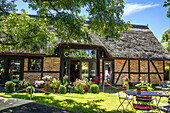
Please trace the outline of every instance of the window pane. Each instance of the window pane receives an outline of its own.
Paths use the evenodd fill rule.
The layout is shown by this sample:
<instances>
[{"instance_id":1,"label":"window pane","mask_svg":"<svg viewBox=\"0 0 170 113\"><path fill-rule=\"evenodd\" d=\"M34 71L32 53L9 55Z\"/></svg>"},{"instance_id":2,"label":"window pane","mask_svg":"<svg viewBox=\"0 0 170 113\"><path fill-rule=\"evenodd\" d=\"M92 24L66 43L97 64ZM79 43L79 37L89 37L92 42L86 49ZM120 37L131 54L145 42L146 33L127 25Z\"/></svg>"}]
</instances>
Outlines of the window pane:
<instances>
[{"instance_id":1,"label":"window pane","mask_svg":"<svg viewBox=\"0 0 170 113\"><path fill-rule=\"evenodd\" d=\"M81 75L82 76L81 79L84 79L89 77L89 62L82 62L82 66Z\"/></svg>"},{"instance_id":2,"label":"window pane","mask_svg":"<svg viewBox=\"0 0 170 113\"><path fill-rule=\"evenodd\" d=\"M0 58L0 84L3 84L4 82L4 76L5 78L4 73L4 59L2 58Z\"/></svg>"},{"instance_id":3,"label":"window pane","mask_svg":"<svg viewBox=\"0 0 170 113\"><path fill-rule=\"evenodd\" d=\"M14 82L19 82L20 74L20 60L11 60L10 67L10 74L9 72L10 76L10 80Z\"/></svg>"},{"instance_id":4,"label":"window pane","mask_svg":"<svg viewBox=\"0 0 170 113\"><path fill-rule=\"evenodd\" d=\"M96 62L92 62L91 65L91 76L96 76Z\"/></svg>"},{"instance_id":5,"label":"window pane","mask_svg":"<svg viewBox=\"0 0 170 113\"><path fill-rule=\"evenodd\" d=\"M41 61L43 60L39 59L31 59L30 62L31 60L30 70L33 71L41 71Z\"/></svg>"}]
</instances>

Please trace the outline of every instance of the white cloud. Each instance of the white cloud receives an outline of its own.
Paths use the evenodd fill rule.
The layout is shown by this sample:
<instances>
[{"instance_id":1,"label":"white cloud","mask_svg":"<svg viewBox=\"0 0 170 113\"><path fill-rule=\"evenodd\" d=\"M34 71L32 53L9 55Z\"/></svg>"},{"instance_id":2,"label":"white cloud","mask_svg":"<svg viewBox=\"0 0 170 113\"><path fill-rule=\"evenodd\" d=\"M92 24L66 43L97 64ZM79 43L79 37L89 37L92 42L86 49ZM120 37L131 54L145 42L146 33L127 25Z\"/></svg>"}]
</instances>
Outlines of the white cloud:
<instances>
[{"instance_id":1,"label":"white cloud","mask_svg":"<svg viewBox=\"0 0 170 113\"><path fill-rule=\"evenodd\" d=\"M132 14L138 12L142 11L148 8L159 6L159 4L155 4L151 5L149 4L150 5L138 4L125 4L124 12L124 16L127 16Z\"/></svg>"}]
</instances>

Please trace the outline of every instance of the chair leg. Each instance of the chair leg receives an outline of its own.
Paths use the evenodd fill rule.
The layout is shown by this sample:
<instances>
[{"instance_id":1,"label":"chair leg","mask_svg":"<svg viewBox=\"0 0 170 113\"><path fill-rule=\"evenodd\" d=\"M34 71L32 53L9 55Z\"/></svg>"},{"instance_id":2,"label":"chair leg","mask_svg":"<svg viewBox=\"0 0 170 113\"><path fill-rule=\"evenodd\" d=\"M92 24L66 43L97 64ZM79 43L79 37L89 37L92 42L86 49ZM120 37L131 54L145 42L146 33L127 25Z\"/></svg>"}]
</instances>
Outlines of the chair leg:
<instances>
[{"instance_id":1,"label":"chair leg","mask_svg":"<svg viewBox=\"0 0 170 113\"><path fill-rule=\"evenodd\" d=\"M128 101L128 105L126 106L126 110L129 105L132 107L133 110L132 104L131 106L131 102L135 101L133 100L126 100Z\"/></svg>"},{"instance_id":2,"label":"chair leg","mask_svg":"<svg viewBox=\"0 0 170 113\"><path fill-rule=\"evenodd\" d=\"M121 105L123 109L124 110L123 102L126 100L123 100L122 103L119 99L120 103L120 104L117 110L118 110Z\"/></svg>"}]
</instances>

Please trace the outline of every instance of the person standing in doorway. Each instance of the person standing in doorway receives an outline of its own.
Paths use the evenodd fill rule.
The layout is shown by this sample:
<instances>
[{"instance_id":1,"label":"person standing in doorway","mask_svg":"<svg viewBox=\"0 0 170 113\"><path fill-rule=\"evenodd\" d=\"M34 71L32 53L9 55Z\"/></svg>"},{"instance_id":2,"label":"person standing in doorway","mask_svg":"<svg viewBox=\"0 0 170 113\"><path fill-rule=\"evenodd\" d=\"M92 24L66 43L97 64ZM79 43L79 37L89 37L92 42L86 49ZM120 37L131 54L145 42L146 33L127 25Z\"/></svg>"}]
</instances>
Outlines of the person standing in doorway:
<instances>
[{"instance_id":1,"label":"person standing in doorway","mask_svg":"<svg viewBox=\"0 0 170 113\"><path fill-rule=\"evenodd\" d=\"M107 82L110 82L111 78L110 72L109 70L106 76L107 78Z\"/></svg>"}]
</instances>

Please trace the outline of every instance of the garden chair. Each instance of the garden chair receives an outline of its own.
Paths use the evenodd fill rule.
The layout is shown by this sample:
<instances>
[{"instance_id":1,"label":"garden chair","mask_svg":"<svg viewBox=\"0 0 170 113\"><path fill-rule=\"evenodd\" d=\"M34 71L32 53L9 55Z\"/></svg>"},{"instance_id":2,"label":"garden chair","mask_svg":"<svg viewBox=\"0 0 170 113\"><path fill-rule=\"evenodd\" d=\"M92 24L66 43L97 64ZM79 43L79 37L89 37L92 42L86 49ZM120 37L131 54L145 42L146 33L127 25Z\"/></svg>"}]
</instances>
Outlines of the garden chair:
<instances>
[{"instance_id":1,"label":"garden chair","mask_svg":"<svg viewBox=\"0 0 170 113\"><path fill-rule=\"evenodd\" d=\"M136 96L136 98L137 104L133 103L133 107L137 112L137 110L148 111L152 110L151 106L150 105L151 101L155 99L149 96ZM145 103L145 104L144 105L144 103Z\"/></svg>"},{"instance_id":2,"label":"garden chair","mask_svg":"<svg viewBox=\"0 0 170 113\"><path fill-rule=\"evenodd\" d=\"M131 102L135 101L134 100L134 97L131 97L127 95L126 96L122 96L120 93L120 91L124 90L122 89L117 89L118 91L118 95L120 104L117 109L118 111L119 107L123 106L122 107L124 111L124 107L123 104L126 100L128 102L128 106L127 104L126 108L130 105L132 108L133 110L132 104L131 106Z\"/></svg>"},{"instance_id":3,"label":"garden chair","mask_svg":"<svg viewBox=\"0 0 170 113\"><path fill-rule=\"evenodd\" d=\"M164 112L169 113L170 111L170 97L169 95L168 104L169 105L161 107L158 107L156 108Z\"/></svg>"}]
</instances>

